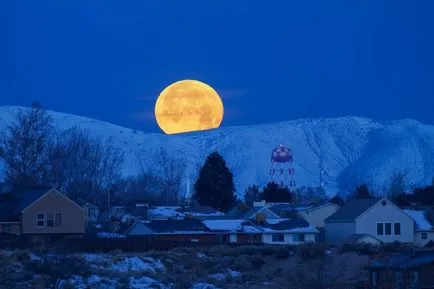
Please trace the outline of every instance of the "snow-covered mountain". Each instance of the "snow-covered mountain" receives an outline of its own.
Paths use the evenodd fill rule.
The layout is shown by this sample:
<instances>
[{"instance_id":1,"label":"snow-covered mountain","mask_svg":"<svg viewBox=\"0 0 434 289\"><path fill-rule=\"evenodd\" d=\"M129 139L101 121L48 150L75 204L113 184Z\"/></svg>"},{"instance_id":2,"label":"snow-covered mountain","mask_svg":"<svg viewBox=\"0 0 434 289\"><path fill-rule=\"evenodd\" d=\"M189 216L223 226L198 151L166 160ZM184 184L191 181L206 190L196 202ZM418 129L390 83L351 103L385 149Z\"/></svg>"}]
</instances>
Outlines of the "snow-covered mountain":
<instances>
[{"instance_id":1,"label":"snow-covered mountain","mask_svg":"<svg viewBox=\"0 0 434 289\"><path fill-rule=\"evenodd\" d=\"M124 175L135 174L139 170L138 155L152 160L161 146L183 157L188 157L187 165L190 179L194 178L198 167L209 153L216 150L222 154L234 174L238 194L241 195L246 187L252 184L264 185L269 179L270 159L271 151L281 143L290 147L294 155L295 180L298 186L318 186L320 181L320 171L322 170L322 180L328 194L333 194L339 191L344 192L363 180L379 190L387 186L394 169L408 172L407 179L409 185L421 185L431 182L434 172L434 126L425 125L411 119L407 119L382 123L370 119L358 117L348 117L324 119L303 119L249 126L225 127L210 131L169 136L164 134L148 133L118 126L105 122L83 117L50 111L56 128L61 131L76 126L89 130L92 135L103 138L111 138L113 143L125 152ZM13 118L18 107L0 107L0 132Z\"/></svg>"}]
</instances>

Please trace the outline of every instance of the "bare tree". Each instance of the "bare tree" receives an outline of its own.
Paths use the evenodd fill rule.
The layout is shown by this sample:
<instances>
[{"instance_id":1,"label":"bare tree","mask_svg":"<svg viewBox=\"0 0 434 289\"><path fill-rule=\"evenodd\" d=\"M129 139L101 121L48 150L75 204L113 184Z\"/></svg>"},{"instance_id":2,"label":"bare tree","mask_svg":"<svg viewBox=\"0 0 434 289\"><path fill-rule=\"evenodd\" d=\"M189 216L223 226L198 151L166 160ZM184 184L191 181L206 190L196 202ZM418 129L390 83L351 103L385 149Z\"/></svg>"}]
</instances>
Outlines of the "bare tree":
<instances>
[{"instance_id":1,"label":"bare tree","mask_svg":"<svg viewBox=\"0 0 434 289\"><path fill-rule=\"evenodd\" d=\"M155 162L158 168L161 179L163 184L161 194L162 200L165 205L174 204L178 202L180 198L180 191L181 187L182 179L185 174L186 166L186 159L183 158L174 154L170 154L162 147L159 152L155 158Z\"/></svg>"},{"instance_id":2,"label":"bare tree","mask_svg":"<svg viewBox=\"0 0 434 289\"><path fill-rule=\"evenodd\" d=\"M91 138L87 131L75 127L64 133L58 135L57 139L50 144L50 150L48 160L50 170L49 174L51 182L74 198L88 198L91 193L95 198L97 193L107 193L115 183L119 180L124 158L123 153L118 149L112 146L110 139L105 141L95 138Z\"/></svg>"},{"instance_id":3,"label":"bare tree","mask_svg":"<svg viewBox=\"0 0 434 289\"><path fill-rule=\"evenodd\" d=\"M408 174L408 171L400 170L396 169L392 174L391 178L390 179L390 184L388 190L388 197L393 199L394 198L398 197L400 195L405 193L406 187L406 178Z\"/></svg>"},{"instance_id":4,"label":"bare tree","mask_svg":"<svg viewBox=\"0 0 434 289\"><path fill-rule=\"evenodd\" d=\"M6 131L2 136L0 142L0 157L4 159L7 166L6 177L8 181L15 185L24 186L36 186L44 184L46 176L46 171L47 143L52 132L52 120L48 113L38 104L34 103L31 108L18 110L15 121L11 124L7 126Z\"/></svg>"}]
</instances>

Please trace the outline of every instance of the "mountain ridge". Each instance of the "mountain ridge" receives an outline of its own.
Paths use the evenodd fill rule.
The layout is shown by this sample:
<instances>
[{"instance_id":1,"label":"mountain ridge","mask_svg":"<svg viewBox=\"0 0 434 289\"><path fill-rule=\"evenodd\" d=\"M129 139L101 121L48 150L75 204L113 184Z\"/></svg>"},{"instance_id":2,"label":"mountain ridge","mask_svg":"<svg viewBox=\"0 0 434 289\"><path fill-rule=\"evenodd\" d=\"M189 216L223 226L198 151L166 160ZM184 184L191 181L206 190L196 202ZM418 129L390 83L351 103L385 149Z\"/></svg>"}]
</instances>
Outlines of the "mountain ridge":
<instances>
[{"instance_id":1,"label":"mountain ridge","mask_svg":"<svg viewBox=\"0 0 434 289\"><path fill-rule=\"evenodd\" d=\"M434 134L434 126L423 124L413 119L404 119L380 122L366 117L350 116L335 118L305 118L279 122L240 126L230 126L212 130L175 135L169 135L141 131L123 127L95 119L47 110L53 119L54 127L61 132L75 126L87 129L93 135L104 139L112 138L113 144L124 151L126 159L123 171L125 176L137 173L139 168L138 155L147 159L152 159L161 147L181 156L188 156L187 170L190 179L194 178L198 167L209 153L216 150L223 155L234 175L238 196L242 195L246 187L253 184L264 185L268 180L271 151L280 144L286 145L293 151L294 157L295 179L298 186L319 186L319 175L322 170L323 185L328 195L350 191L357 183L366 182L378 191L384 190L393 171L397 169L408 173L407 179L409 187L429 183L434 175ZM0 109L0 132L4 130L6 125L13 120L14 113L21 107L3 105Z\"/></svg>"}]
</instances>

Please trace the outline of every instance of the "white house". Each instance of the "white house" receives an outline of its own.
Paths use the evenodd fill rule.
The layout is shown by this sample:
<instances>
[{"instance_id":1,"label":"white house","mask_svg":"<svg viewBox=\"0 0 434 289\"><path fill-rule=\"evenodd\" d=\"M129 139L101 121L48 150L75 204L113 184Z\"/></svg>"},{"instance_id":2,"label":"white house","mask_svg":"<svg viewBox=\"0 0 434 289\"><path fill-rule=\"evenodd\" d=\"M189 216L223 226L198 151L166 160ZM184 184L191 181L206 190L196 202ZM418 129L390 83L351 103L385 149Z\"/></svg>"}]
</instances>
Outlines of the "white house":
<instances>
[{"instance_id":1,"label":"white house","mask_svg":"<svg viewBox=\"0 0 434 289\"><path fill-rule=\"evenodd\" d=\"M335 213L328 217L325 221L325 239L328 244L341 244L353 234L362 234L369 235L378 240L384 243L391 243L396 241L404 243L413 243L415 227L414 220L402 210L393 203L385 198L377 198L373 199L357 199L351 200L338 209Z\"/></svg>"},{"instance_id":2,"label":"white house","mask_svg":"<svg viewBox=\"0 0 434 289\"><path fill-rule=\"evenodd\" d=\"M427 216L427 212L423 210L404 209L403 211L408 215L415 221L414 242L416 245L423 246L427 245L428 242L433 241L434 243L434 225L429 222Z\"/></svg>"},{"instance_id":3,"label":"white house","mask_svg":"<svg viewBox=\"0 0 434 289\"><path fill-rule=\"evenodd\" d=\"M234 219L235 220L206 220L202 222L209 228L214 231L226 232L230 234L229 243L241 243L258 242L266 244L291 244L295 245L303 243L315 242L318 231L316 228L312 227L302 218L296 218L294 219L266 219L262 221Z\"/></svg>"}]
</instances>

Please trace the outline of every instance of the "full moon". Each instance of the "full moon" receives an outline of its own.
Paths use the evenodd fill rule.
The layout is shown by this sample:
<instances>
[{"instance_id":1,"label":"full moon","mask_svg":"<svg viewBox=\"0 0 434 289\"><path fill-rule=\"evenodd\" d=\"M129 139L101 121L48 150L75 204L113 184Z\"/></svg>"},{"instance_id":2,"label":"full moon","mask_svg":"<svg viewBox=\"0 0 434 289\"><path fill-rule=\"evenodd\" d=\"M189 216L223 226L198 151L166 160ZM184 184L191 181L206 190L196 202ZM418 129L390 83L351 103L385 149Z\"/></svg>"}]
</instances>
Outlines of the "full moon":
<instances>
[{"instance_id":1,"label":"full moon","mask_svg":"<svg viewBox=\"0 0 434 289\"><path fill-rule=\"evenodd\" d=\"M214 129L219 127L222 121L224 110L222 100L216 91L208 85L202 82L195 80L182 80L174 83L165 88L161 93L158 98L155 105L155 114L156 120L160 128L167 134L173 134Z\"/></svg>"}]
</instances>

